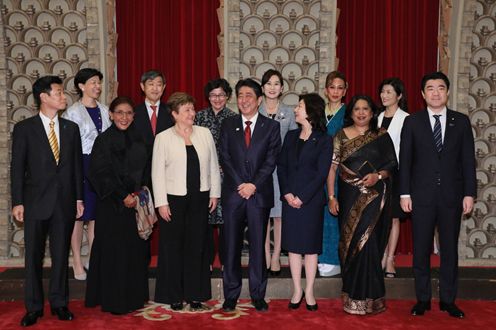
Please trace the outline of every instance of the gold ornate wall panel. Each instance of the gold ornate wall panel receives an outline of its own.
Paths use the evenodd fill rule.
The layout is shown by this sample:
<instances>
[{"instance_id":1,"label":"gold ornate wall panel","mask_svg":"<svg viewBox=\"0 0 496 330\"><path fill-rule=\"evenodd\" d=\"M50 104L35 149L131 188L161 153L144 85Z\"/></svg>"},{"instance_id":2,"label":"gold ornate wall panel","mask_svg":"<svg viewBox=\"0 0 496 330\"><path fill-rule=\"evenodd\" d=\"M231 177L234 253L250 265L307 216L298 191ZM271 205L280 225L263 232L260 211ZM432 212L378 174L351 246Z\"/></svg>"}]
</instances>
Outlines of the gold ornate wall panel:
<instances>
[{"instance_id":1,"label":"gold ornate wall panel","mask_svg":"<svg viewBox=\"0 0 496 330\"><path fill-rule=\"evenodd\" d=\"M35 1L13 1L4 1L1 10L5 25L5 39L4 44L6 49L7 65L8 110L11 115L10 118L13 123L34 114L35 108L31 92L31 85L39 77L48 74L54 74L63 79L69 105L78 99L73 84L73 77L78 70L86 65L88 60L86 34L85 1Z\"/></svg>"},{"instance_id":2,"label":"gold ornate wall panel","mask_svg":"<svg viewBox=\"0 0 496 330\"><path fill-rule=\"evenodd\" d=\"M304 0L300 1L284 0L267 1L259 0L246 0L236 1L224 0L227 23L227 30L223 31L225 39L224 46L228 57L224 59L224 76L234 85L239 79L250 77L260 81L263 73L269 69L277 69L282 73L284 80L284 93L282 97L283 102L289 104L297 104L299 94L322 91L325 75L335 67L335 35L336 1L326 0Z\"/></svg>"},{"instance_id":3,"label":"gold ornate wall panel","mask_svg":"<svg viewBox=\"0 0 496 330\"><path fill-rule=\"evenodd\" d=\"M49 74L57 75L63 80L69 105L78 99L73 83L73 77L80 68L87 66L88 60L86 30L86 13L85 0L23 0L3 1L0 8L4 27L3 42L6 61L5 79L6 85L6 101L5 108L8 132L11 132L15 123L37 113L31 91L31 87L35 80L41 76ZM24 237L23 228L17 225L9 215L6 219L7 229L2 233L6 234L5 250L2 250L2 256L15 257L22 257L24 253ZM8 176L4 181L8 190ZM9 210L11 205L6 205Z\"/></svg>"},{"instance_id":4,"label":"gold ornate wall panel","mask_svg":"<svg viewBox=\"0 0 496 330\"><path fill-rule=\"evenodd\" d=\"M63 79L69 106L78 99L73 83L73 79L78 70L84 67L96 67L104 73L101 101L108 104L115 95L117 86L115 70L116 64L115 46L117 38L114 21L115 13L115 0L2 0L0 4L0 157L0 264L7 262L6 258L24 257L23 227L13 221L11 216L9 171L10 157L11 132L15 123L36 113L31 91L32 84L38 77L49 74L57 75ZM85 239L82 253L87 254L87 244Z\"/></svg>"},{"instance_id":5,"label":"gold ornate wall panel","mask_svg":"<svg viewBox=\"0 0 496 330\"><path fill-rule=\"evenodd\" d=\"M467 221L465 230L466 238L466 259L475 259L496 261L496 0L478 0L467 3L466 12L473 16L465 18L472 30L471 54L469 68L468 105L468 112L472 125L475 143L477 166L477 174L478 196L472 217Z\"/></svg>"}]
</instances>

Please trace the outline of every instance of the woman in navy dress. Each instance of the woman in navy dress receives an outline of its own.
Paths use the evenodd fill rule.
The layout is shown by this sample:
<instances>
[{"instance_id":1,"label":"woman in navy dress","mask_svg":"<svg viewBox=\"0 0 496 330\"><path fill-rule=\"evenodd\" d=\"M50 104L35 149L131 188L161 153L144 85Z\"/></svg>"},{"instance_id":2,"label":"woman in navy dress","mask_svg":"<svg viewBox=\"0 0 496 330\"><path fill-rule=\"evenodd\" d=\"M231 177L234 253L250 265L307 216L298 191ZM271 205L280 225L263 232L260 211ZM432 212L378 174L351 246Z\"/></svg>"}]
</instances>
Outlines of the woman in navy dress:
<instances>
[{"instance_id":1,"label":"woman in navy dress","mask_svg":"<svg viewBox=\"0 0 496 330\"><path fill-rule=\"evenodd\" d=\"M323 217L322 207L326 204L326 197L324 193L324 187L331 163L332 147L331 138L326 134L325 107L325 102L318 94L313 93L300 96L300 101L295 110L296 121L300 127L287 133L279 158L277 167L282 205L282 248L288 251L290 268L294 286L293 294L288 306L291 310L298 308L305 295L307 309L311 311L317 310L317 304L314 296L313 287L317 269L318 254L322 253ZM304 260L306 282L305 293L301 287L302 256Z\"/></svg>"},{"instance_id":2,"label":"woman in navy dress","mask_svg":"<svg viewBox=\"0 0 496 330\"><path fill-rule=\"evenodd\" d=\"M76 220L71 239L71 245L72 251L74 276L76 280L86 280L86 273L82 262L81 257L81 249L83 234L83 224L87 223L88 253L88 257L91 252L94 235L94 222L96 215L96 195L89 182L87 177L91 153L93 145L97 137L111 125L108 109L106 106L98 102L102 89L102 82L103 76L101 72L92 68L82 68L76 75L74 79L74 85L81 99L76 102L63 113L62 117L70 120L78 124L81 136L84 179L83 183L84 195L83 194L85 209L82 217Z\"/></svg>"}]
</instances>

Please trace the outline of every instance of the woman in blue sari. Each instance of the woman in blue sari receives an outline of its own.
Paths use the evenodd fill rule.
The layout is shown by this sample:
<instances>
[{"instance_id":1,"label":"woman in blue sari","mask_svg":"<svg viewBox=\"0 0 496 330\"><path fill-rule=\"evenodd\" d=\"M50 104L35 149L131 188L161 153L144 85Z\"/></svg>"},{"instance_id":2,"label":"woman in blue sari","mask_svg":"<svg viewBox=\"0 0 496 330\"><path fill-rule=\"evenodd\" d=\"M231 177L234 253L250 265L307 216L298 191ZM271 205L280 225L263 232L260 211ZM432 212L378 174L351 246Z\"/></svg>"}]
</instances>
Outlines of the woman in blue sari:
<instances>
[{"instance_id":1,"label":"woman in blue sari","mask_svg":"<svg viewBox=\"0 0 496 330\"><path fill-rule=\"evenodd\" d=\"M330 136L334 137L339 130L343 127L343 121L346 109L345 104L341 102L346 94L348 84L343 73L337 71L333 71L328 74L326 78L326 83L325 94L328 100L325 110L327 133ZM320 276L327 277L334 276L340 274L340 266L338 253L339 231L338 222L337 218L330 213L326 206L323 211L324 215L323 245L322 254L319 255L318 268ZM337 183L333 193L337 195Z\"/></svg>"}]
</instances>

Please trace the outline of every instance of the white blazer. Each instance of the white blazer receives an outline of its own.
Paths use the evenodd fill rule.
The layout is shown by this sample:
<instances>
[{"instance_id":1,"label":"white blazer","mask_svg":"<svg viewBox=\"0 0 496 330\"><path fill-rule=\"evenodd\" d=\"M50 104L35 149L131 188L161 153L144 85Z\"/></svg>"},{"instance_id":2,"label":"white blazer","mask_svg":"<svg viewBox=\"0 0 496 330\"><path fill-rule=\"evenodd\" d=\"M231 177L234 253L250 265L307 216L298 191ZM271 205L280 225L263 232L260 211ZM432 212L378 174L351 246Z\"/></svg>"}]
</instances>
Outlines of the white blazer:
<instances>
[{"instance_id":1,"label":"white blazer","mask_svg":"<svg viewBox=\"0 0 496 330\"><path fill-rule=\"evenodd\" d=\"M152 168L152 183L155 201L155 207L163 206L168 204L167 194L182 196L187 195L187 154L184 140L176 131L174 126L156 135L153 149ZM217 154L215 144L211 132L206 128L194 125L191 137L191 141L198 155L200 167L200 191L210 191L210 198L219 198L221 191L221 181Z\"/></svg>"},{"instance_id":2,"label":"white blazer","mask_svg":"<svg viewBox=\"0 0 496 330\"><path fill-rule=\"evenodd\" d=\"M69 107L62 115L63 118L70 120L78 124L80 132L81 138L82 148L83 154L91 154L91 152L94 142L98 135L98 132L95 125L87 111L85 107L82 103L78 101ZM106 130L112 123L110 119L108 108L104 105L98 102L97 103L98 108L99 106L102 123L102 132Z\"/></svg>"},{"instance_id":3,"label":"white blazer","mask_svg":"<svg viewBox=\"0 0 496 330\"><path fill-rule=\"evenodd\" d=\"M398 108L393 117L389 126L387 130L393 142L397 159L399 163L400 142L401 138L401 132L404 120L410 114ZM378 119L378 126L380 129L384 116L384 111L379 114Z\"/></svg>"}]
</instances>

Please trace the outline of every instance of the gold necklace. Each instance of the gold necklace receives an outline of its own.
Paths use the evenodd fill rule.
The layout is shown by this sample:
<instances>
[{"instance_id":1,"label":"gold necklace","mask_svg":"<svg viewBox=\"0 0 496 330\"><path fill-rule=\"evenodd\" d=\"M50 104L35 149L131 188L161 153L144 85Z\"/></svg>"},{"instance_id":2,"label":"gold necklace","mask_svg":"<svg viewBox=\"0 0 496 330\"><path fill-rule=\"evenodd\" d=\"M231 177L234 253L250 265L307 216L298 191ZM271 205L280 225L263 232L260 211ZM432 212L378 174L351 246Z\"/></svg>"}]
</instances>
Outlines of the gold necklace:
<instances>
[{"instance_id":1,"label":"gold necklace","mask_svg":"<svg viewBox=\"0 0 496 330\"><path fill-rule=\"evenodd\" d=\"M354 125L353 124L354 129L360 134L358 135L365 135L365 134L368 130L368 128L363 131L362 131L357 127Z\"/></svg>"}]
</instances>

